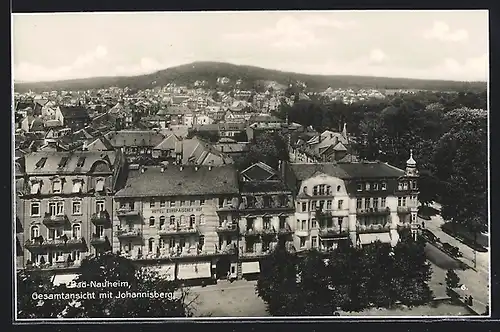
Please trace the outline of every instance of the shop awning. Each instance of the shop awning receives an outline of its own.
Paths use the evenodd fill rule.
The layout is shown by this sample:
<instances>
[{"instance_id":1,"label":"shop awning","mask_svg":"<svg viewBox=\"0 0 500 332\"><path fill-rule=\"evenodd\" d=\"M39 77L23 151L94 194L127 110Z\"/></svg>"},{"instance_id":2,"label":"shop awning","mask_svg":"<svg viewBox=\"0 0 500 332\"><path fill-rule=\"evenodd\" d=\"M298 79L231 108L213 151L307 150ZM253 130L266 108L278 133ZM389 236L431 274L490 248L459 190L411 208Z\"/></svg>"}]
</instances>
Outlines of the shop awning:
<instances>
[{"instance_id":1,"label":"shop awning","mask_svg":"<svg viewBox=\"0 0 500 332\"><path fill-rule=\"evenodd\" d=\"M391 238L389 233L388 232L386 233L375 233L363 234L359 234L359 239L361 244L364 245L379 241L383 243L389 243L391 242Z\"/></svg>"},{"instance_id":2,"label":"shop awning","mask_svg":"<svg viewBox=\"0 0 500 332\"><path fill-rule=\"evenodd\" d=\"M179 263L177 269L177 279L183 279L187 280L188 279L209 278L212 276L211 271L211 262L197 262L195 263Z\"/></svg>"},{"instance_id":3,"label":"shop awning","mask_svg":"<svg viewBox=\"0 0 500 332\"><path fill-rule=\"evenodd\" d=\"M58 286L64 284L67 286L79 276L78 274L58 274L54 276L52 282L54 286Z\"/></svg>"},{"instance_id":4,"label":"shop awning","mask_svg":"<svg viewBox=\"0 0 500 332\"><path fill-rule=\"evenodd\" d=\"M258 261L256 262L242 262L242 274L259 273L260 273L260 265Z\"/></svg>"}]
</instances>

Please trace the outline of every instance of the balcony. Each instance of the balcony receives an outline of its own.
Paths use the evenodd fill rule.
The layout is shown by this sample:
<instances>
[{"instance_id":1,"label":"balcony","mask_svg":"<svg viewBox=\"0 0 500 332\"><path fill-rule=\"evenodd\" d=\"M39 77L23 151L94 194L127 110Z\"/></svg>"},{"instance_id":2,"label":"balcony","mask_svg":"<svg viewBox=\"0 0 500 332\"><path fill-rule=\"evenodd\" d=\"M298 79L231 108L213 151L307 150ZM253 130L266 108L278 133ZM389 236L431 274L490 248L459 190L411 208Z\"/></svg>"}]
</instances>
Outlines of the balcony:
<instances>
[{"instance_id":1,"label":"balcony","mask_svg":"<svg viewBox=\"0 0 500 332\"><path fill-rule=\"evenodd\" d=\"M222 205L217 207L216 211L219 212L228 212L237 211L238 209L238 207L232 204L225 204L227 205Z\"/></svg>"},{"instance_id":2,"label":"balcony","mask_svg":"<svg viewBox=\"0 0 500 332\"><path fill-rule=\"evenodd\" d=\"M347 237L348 233L348 231L343 229L341 232L338 228L323 228L325 229L320 229L319 234L320 237L323 238L342 238Z\"/></svg>"},{"instance_id":3,"label":"balcony","mask_svg":"<svg viewBox=\"0 0 500 332\"><path fill-rule=\"evenodd\" d=\"M357 209L356 211L357 215L361 216L366 215L380 216L381 215L390 215L390 211L389 207L385 207L387 208L377 208Z\"/></svg>"},{"instance_id":4,"label":"balcony","mask_svg":"<svg viewBox=\"0 0 500 332\"><path fill-rule=\"evenodd\" d=\"M142 232L138 229L118 229L116 234L119 239L128 239L141 238L142 236Z\"/></svg>"},{"instance_id":5,"label":"balcony","mask_svg":"<svg viewBox=\"0 0 500 332\"><path fill-rule=\"evenodd\" d=\"M224 223L220 225L219 225L216 230L219 233L230 233L234 232L238 230L238 224Z\"/></svg>"},{"instance_id":6,"label":"balcony","mask_svg":"<svg viewBox=\"0 0 500 332\"><path fill-rule=\"evenodd\" d=\"M388 223L384 225L380 224L362 225L357 225L356 228L357 233L362 233L360 234L367 233L385 233L390 231L390 224Z\"/></svg>"},{"instance_id":7,"label":"balcony","mask_svg":"<svg viewBox=\"0 0 500 332\"><path fill-rule=\"evenodd\" d=\"M176 235L180 235L197 234L198 230L196 226L169 226L171 227L166 227L159 230L158 233L161 236Z\"/></svg>"},{"instance_id":8,"label":"balcony","mask_svg":"<svg viewBox=\"0 0 500 332\"><path fill-rule=\"evenodd\" d=\"M247 258L252 258L263 257L268 255L272 252L271 251L270 249L266 250L258 251L247 252L243 252L241 255L242 257Z\"/></svg>"},{"instance_id":9,"label":"balcony","mask_svg":"<svg viewBox=\"0 0 500 332\"><path fill-rule=\"evenodd\" d=\"M132 217L137 217L140 215L138 210L136 210L130 207L122 207L118 209L117 208L116 213L119 218Z\"/></svg>"},{"instance_id":10,"label":"balcony","mask_svg":"<svg viewBox=\"0 0 500 332\"><path fill-rule=\"evenodd\" d=\"M72 249L76 249L81 248L81 249L86 248L86 242L84 238L69 238L64 235L62 237L55 239L45 239L41 237L35 239L27 240L25 243L25 248L31 251L50 249L49 248L55 249L59 249L63 251Z\"/></svg>"},{"instance_id":11,"label":"balcony","mask_svg":"<svg viewBox=\"0 0 500 332\"><path fill-rule=\"evenodd\" d=\"M259 236L261 233L261 231L253 228L248 228L244 230L243 230L242 234L246 236Z\"/></svg>"},{"instance_id":12,"label":"balcony","mask_svg":"<svg viewBox=\"0 0 500 332\"><path fill-rule=\"evenodd\" d=\"M109 240L107 236L100 236L96 234L92 234L92 236L90 242L91 245L97 248L97 247L101 248L105 247L109 247L111 245Z\"/></svg>"},{"instance_id":13,"label":"balcony","mask_svg":"<svg viewBox=\"0 0 500 332\"><path fill-rule=\"evenodd\" d=\"M300 237L304 237L309 236L309 233L310 231L306 229L300 229L295 231L295 235L299 236Z\"/></svg>"},{"instance_id":14,"label":"balcony","mask_svg":"<svg viewBox=\"0 0 500 332\"><path fill-rule=\"evenodd\" d=\"M68 217L64 214L56 215L52 215L48 213L45 213L43 220L43 224L44 223L46 227L52 228L59 227L63 226L69 222L69 221Z\"/></svg>"},{"instance_id":15,"label":"balcony","mask_svg":"<svg viewBox=\"0 0 500 332\"><path fill-rule=\"evenodd\" d=\"M109 225L110 223L110 217L108 212L104 210L104 211L97 212L91 215L91 222L95 225Z\"/></svg>"},{"instance_id":16,"label":"balcony","mask_svg":"<svg viewBox=\"0 0 500 332\"><path fill-rule=\"evenodd\" d=\"M261 232L262 236L267 236L267 237L271 236L275 236L277 233L275 228L273 227L264 227Z\"/></svg>"},{"instance_id":17,"label":"balcony","mask_svg":"<svg viewBox=\"0 0 500 332\"><path fill-rule=\"evenodd\" d=\"M397 209L397 213L400 214L407 214L411 213L411 208L407 206L398 206Z\"/></svg>"},{"instance_id":18,"label":"balcony","mask_svg":"<svg viewBox=\"0 0 500 332\"><path fill-rule=\"evenodd\" d=\"M279 235L286 235L293 234L294 232L288 224L283 224L285 225L280 225L278 232Z\"/></svg>"},{"instance_id":19,"label":"balcony","mask_svg":"<svg viewBox=\"0 0 500 332\"><path fill-rule=\"evenodd\" d=\"M66 269L77 268L81 266L81 262L79 261L70 261L62 260L60 261L52 262L52 264L48 263L42 263L44 264L38 263L29 263L26 265L26 269L29 270L53 270Z\"/></svg>"}]
</instances>

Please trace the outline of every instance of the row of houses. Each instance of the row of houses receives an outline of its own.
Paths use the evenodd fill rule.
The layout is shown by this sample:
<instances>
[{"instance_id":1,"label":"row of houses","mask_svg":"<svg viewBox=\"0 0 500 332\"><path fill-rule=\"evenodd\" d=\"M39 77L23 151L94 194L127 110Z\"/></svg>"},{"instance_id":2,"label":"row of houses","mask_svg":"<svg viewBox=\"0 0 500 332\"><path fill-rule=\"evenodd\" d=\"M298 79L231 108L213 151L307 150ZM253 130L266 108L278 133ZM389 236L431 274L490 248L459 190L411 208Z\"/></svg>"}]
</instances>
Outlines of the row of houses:
<instances>
[{"instance_id":1,"label":"row of houses","mask_svg":"<svg viewBox=\"0 0 500 332\"><path fill-rule=\"evenodd\" d=\"M232 278L240 278L259 274L259 260L279 244L296 253L313 247L326 252L346 242L358 245L368 245L377 240L395 245L399 238L398 229L416 225L418 172L411 154L405 171L382 162L348 163L281 163L277 170L259 162L239 172L232 164L212 165L166 163L159 166L129 165L122 150L108 151L41 152L28 154L16 163L16 243L17 269L51 270L61 279L76 274L83 257L113 251L131 259L141 266L149 266L171 278L187 280Z\"/></svg>"}]
</instances>

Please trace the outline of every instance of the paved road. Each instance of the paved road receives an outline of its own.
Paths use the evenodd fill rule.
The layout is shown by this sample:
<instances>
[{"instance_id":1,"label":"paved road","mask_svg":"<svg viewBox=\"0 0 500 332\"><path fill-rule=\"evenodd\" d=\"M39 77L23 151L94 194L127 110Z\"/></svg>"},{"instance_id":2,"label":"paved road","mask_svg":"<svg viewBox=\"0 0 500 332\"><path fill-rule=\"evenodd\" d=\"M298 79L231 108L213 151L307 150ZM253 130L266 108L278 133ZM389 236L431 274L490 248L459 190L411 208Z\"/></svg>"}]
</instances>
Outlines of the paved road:
<instances>
[{"instance_id":1,"label":"paved road","mask_svg":"<svg viewBox=\"0 0 500 332\"><path fill-rule=\"evenodd\" d=\"M462 282L467 288L467 293L473 296L474 299L479 301L485 305L489 303L489 252L485 253L481 253L477 252L477 263L476 272L472 269L464 270L455 270ZM445 222L440 216L433 216L430 221L425 221L426 228L432 231L442 242L446 242L454 246L458 247L463 254L463 261L467 263L468 265L473 266L474 254L474 250L451 236L443 232L440 227ZM421 218L419 222L423 221Z\"/></svg>"}]
</instances>

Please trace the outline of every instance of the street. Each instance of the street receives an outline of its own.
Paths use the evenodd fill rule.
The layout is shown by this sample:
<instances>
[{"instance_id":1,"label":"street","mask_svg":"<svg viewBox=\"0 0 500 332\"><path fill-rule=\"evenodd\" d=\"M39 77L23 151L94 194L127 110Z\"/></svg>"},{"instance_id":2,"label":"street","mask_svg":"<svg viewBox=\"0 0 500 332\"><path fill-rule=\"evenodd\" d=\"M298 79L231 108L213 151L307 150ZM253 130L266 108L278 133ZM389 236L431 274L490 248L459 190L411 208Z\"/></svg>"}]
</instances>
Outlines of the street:
<instances>
[{"instance_id":1,"label":"street","mask_svg":"<svg viewBox=\"0 0 500 332\"><path fill-rule=\"evenodd\" d=\"M476 272L472 269L462 270L457 269L455 271L460 278L461 282L467 288L466 293L473 296L474 299L486 306L489 302L489 252L483 253L477 252L477 263ZM459 248L463 255L464 256L460 259L470 266L474 266L474 250L451 236L442 231L440 227L444 222L443 218L439 215L431 216L431 220L424 220L419 218L419 223L425 221L426 228L430 230L444 243L446 242Z\"/></svg>"}]
</instances>

